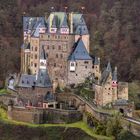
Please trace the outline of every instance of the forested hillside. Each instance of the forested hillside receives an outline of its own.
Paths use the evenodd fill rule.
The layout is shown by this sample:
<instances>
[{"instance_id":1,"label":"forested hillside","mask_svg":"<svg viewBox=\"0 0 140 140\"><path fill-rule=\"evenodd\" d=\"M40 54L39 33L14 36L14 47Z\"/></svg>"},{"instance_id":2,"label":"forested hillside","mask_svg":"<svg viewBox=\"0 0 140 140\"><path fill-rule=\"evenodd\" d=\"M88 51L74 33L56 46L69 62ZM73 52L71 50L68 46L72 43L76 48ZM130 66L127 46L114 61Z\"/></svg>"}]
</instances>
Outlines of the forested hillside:
<instances>
[{"instance_id":1,"label":"forested hillside","mask_svg":"<svg viewBox=\"0 0 140 140\"><path fill-rule=\"evenodd\" d=\"M67 11L78 11L83 13L86 19L91 36L91 55L95 55L101 57L102 62L102 66L105 66L107 61L110 60L113 66L117 65L119 69L119 78L122 80L131 81L136 80L140 80L140 19L140 0L0 0L0 80L4 80L7 74L13 72L20 72L20 46L22 43L22 16L41 16L46 14L50 12L53 5L56 11L64 11L64 7L66 6L68 7ZM85 8L82 12L81 8L83 5Z\"/></svg>"}]
</instances>

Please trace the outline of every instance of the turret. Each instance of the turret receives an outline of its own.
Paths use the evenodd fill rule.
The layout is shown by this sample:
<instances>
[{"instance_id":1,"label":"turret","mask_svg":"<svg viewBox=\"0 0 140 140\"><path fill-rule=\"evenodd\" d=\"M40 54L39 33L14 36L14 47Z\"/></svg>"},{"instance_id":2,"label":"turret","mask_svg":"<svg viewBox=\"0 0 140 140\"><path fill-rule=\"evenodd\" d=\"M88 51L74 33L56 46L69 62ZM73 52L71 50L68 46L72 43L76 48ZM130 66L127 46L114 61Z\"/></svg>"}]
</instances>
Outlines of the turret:
<instances>
[{"instance_id":1,"label":"turret","mask_svg":"<svg viewBox=\"0 0 140 140\"><path fill-rule=\"evenodd\" d=\"M109 71L107 72L112 73L112 70L110 62L109 61L106 69L106 71Z\"/></svg>"},{"instance_id":2,"label":"turret","mask_svg":"<svg viewBox=\"0 0 140 140\"><path fill-rule=\"evenodd\" d=\"M118 85L117 80L117 68L116 66L112 75L112 91L113 95L112 93L113 97L112 95L113 101L117 100L118 96L117 94L118 90L117 89Z\"/></svg>"},{"instance_id":3,"label":"turret","mask_svg":"<svg viewBox=\"0 0 140 140\"><path fill-rule=\"evenodd\" d=\"M63 34L69 34L69 28L67 22L67 18L66 13L64 17L64 18L60 27L60 33Z\"/></svg>"},{"instance_id":4,"label":"turret","mask_svg":"<svg viewBox=\"0 0 140 140\"><path fill-rule=\"evenodd\" d=\"M40 69L46 69L47 60L44 47L43 45L40 52Z\"/></svg>"},{"instance_id":5,"label":"turret","mask_svg":"<svg viewBox=\"0 0 140 140\"><path fill-rule=\"evenodd\" d=\"M112 77L112 86L115 87L117 86L117 67L115 67Z\"/></svg>"},{"instance_id":6,"label":"turret","mask_svg":"<svg viewBox=\"0 0 140 140\"><path fill-rule=\"evenodd\" d=\"M49 26L50 24L49 31L51 33L56 33L57 29L56 24L56 16L53 14L50 15L49 23L50 21Z\"/></svg>"}]
</instances>

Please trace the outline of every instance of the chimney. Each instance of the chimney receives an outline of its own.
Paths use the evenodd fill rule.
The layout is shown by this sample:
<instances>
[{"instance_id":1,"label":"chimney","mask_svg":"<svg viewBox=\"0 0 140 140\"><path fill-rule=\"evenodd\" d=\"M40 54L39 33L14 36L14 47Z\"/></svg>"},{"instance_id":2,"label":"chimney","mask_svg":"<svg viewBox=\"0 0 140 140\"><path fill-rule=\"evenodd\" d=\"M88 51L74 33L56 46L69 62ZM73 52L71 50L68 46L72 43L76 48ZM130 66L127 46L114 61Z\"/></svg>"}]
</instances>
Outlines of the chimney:
<instances>
[{"instance_id":1,"label":"chimney","mask_svg":"<svg viewBox=\"0 0 140 140\"><path fill-rule=\"evenodd\" d=\"M70 33L73 34L73 12L71 12L70 15Z\"/></svg>"}]
</instances>

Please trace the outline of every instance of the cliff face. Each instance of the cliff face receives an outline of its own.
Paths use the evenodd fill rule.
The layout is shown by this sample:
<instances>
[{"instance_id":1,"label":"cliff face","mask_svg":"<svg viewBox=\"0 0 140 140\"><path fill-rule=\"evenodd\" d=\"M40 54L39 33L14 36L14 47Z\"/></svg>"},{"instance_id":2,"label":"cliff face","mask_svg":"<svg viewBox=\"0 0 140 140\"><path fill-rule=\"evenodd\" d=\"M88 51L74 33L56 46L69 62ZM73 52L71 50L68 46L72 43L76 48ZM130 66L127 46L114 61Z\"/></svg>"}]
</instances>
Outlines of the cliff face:
<instances>
[{"instance_id":1,"label":"cliff face","mask_svg":"<svg viewBox=\"0 0 140 140\"><path fill-rule=\"evenodd\" d=\"M30 128L26 126L20 126L16 125L4 124L0 122L0 128L1 132L0 130L1 139L2 140L8 139L15 140L48 140L48 139L53 140L59 139L68 140L79 140L77 139L84 140L97 140L93 138L92 138L85 133L81 130L76 128L69 128L65 129L65 127L56 127L36 128Z\"/></svg>"},{"instance_id":2,"label":"cliff face","mask_svg":"<svg viewBox=\"0 0 140 140\"><path fill-rule=\"evenodd\" d=\"M139 26L140 19L140 9L139 11L140 4L140 0L122 0L124 1L116 0L79 0L81 1L69 0L33 0L1 0L0 3L0 65L0 79L4 80L7 74L13 72L20 72L20 46L22 43L22 16L43 16L44 14L52 11L51 7L54 6L56 11L65 11L64 8L66 6L68 7L67 11L76 11L83 12L87 22L88 27L90 31L91 37L90 36L91 42L90 46L92 55L95 54L101 57L104 67L104 65L109 58L113 64L118 66L119 74L121 80L131 81L134 80L140 80L140 56L139 58L140 50L140 41L139 37L140 33L140 24ZM83 5L85 8L84 10L80 10Z\"/></svg>"}]
</instances>

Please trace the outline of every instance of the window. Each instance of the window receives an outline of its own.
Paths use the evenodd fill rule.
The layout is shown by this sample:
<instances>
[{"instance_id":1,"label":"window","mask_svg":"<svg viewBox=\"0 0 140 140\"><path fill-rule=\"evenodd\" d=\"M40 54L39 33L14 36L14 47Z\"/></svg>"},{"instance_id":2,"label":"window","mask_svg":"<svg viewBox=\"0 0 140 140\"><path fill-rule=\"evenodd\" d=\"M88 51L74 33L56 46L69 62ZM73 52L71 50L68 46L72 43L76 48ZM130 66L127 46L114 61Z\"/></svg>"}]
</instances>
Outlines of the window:
<instances>
[{"instance_id":1,"label":"window","mask_svg":"<svg viewBox=\"0 0 140 140\"><path fill-rule=\"evenodd\" d=\"M59 44L58 49L61 50L61 46Z\"/></svg>"},{"instance_id":2,"label":"window","mask_svg":"<svg viewBox=\"0 0 140 140\"><path fill-rule=\"evenodd\" d=\"M31 58L33 59L33 54L31 54Z\"/></svg>"},{"instance_id":3,"label":"window","mask_svg":"<svg viewBox=\"0 0 140 140\"><path fill-rule=\"evenodd\" d=\"M34 63L34 66L37 67L37 65L38 64Z\"/></svg>"},{"instance_id":4,"label":"window","mask_svg":"<svg viewBox=\"0 0 140 140\"><path fill-rule=\"evenodd\" d=\"M77 73L76 76L78 76Z\"/></svg>"},{"instance_id":5,"label":"window","mask_svg":"<svg viewBox=\"0 0 140 140\"><path fill-rule=\"evenodd\" d=\"M35 51L37 51L37 47L35 47Z\"/></svg>"},{"instance_id":6,"label":"window","mask_svg":"<svg viewBox=\"0 0 140 140\"><path fill-rule=\"evenodd\" d=\"M49 45L48 44L47 49L49 49Z\"/></svg>"},{"instance_id":7,"label":"window","mask_svg":"<svg viewBox=\"0 0 140 140\"><path fill-rule=\"evenodd\" d=\"M74 63L71 63L71 66L74 66Z\"/></svg>"},{"instance_id":8,"label":"window","mask_svg":"<svg viewBox=\"0 0 140 140\"><path fill-rule=\"evenodd\" d=\"M84 67L87 69L87 66Z\"/></svg>"},{"instance_id":9,"label":"window","mask_svg":"<svg viewBox=\"0 0 140 140\"><path fill-rule=\"evenodd\" d=\"M52 47L54 50L54 45Z\"/></svg>"},{"instance_id":10,"label":"window","mask_svg":"<svg viewBox=\"0 0 140 140\"><path fill-rule=\"evenodd\" d=\"M56 54L56 58L58 58L58 54Z\"/></svg>"},{"instance_id":11,"label":"window","mask_svg":"<svg viewBox=\"0 0 140 140\"><path fill-rule=\"evenodd\" d=\"M35 56L35 59L37 59L37 53Z\"/></svg>"},{"instance_id":12,"label":"window","mask_svg":"<svg viewBox=\"0 0 140 140\"><path fill-rule=\"evenodd\" d=\"M63 51L67 51L67 44L64 44L63 47Z\"/></svg>"},{"instance_id":13,"label":"window","mask_svg":"<svg viewBox=\"0 0 140 140\"><path fill-rule=\"evenodd\" d=\"M56 67L56 63L54 63L54 67Z\"/></svg>"},{"instance_id":14,"label":"window","mask_svg":"<svg viewBox=\"0 0 140 140\"><path fill-rule=\"evenodd\" d=\"M63 58L63 54L61 54L60 57Z\"/></svg>"},{"instance_id":15,"label":"window","mask_svg":"<svg viewBox=\"0 0 140 140\"><path fill-rule=\"evenodd\" d=\"M47 58L49 56L47 52L46 54Z\"/></svg>"},{"instance_id":16,"label":"window","mask_svg":"<svg viewBox=\"0 0 140 140\"><path fill-rule=\"evenodd\" d=\"M84 61L85 65L86 64L90 63L88 61Z\"/></svg>"}]
</instances>

